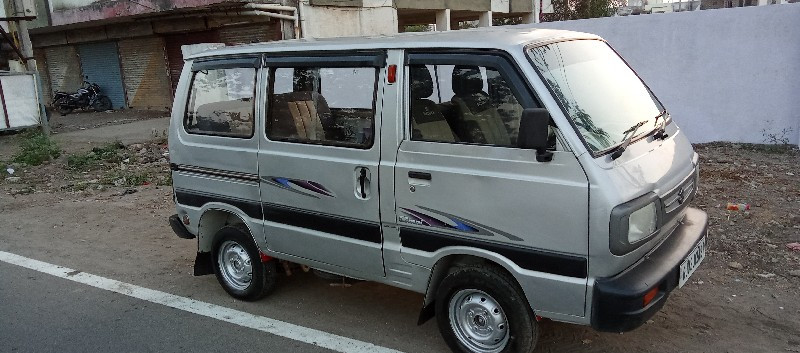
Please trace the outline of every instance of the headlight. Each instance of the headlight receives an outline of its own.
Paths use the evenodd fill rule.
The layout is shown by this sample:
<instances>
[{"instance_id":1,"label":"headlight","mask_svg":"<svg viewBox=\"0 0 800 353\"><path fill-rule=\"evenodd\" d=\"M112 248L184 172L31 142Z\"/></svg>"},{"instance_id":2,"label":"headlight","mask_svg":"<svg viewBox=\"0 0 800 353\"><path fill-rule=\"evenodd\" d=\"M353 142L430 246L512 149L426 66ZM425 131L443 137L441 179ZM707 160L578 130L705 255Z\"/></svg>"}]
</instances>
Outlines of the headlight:
<instances>
[{"instance_id":1,"label":"headlight","mask_svg":"<svg viewBox=\"0 0 800 353\"><path fill-rule=\"evenodd\" d=\"M623 255L637 248L658 231L660 224L662 209L661 201L656 194L651 192L628 202L617 206L612 210L610 219L609 240L609 247L611 252L616 255Z\"/></svg>"},{"instance_id":2,"label":"headlight","mask_svg":"<svg viewBox=\"0 0 800 353\"><path fill-rule=\"evenodd\" d=\"M655 202L651 202L646 206L633 212L629 217L629 222L627 238L629 244L635 243L653 234L657 228L657 211Z\"/></svg>"}]
</instances>

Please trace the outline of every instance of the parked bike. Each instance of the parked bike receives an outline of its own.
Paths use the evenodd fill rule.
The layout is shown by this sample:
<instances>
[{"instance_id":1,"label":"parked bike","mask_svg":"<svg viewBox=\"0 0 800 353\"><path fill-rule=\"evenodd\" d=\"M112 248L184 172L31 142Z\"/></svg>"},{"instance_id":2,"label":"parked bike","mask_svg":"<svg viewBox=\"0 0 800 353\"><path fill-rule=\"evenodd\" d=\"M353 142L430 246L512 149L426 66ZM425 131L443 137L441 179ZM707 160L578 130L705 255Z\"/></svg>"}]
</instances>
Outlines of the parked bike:
<instances>
[{"instance_id":1,"label":"parked bike","mask_svg":"<svg viewBox=\"0 0 800 353\"><path fill-rule=\"evenodd\" d=\"M101 93L100 87L96 84L84 80L82 85L73 95L66 92L56 91L53 98L52 106L63 116L68 114L75 109L92 109L99 112L108 110L112 108L112 103L109 98Z\"/></svg>"}]
</instances>

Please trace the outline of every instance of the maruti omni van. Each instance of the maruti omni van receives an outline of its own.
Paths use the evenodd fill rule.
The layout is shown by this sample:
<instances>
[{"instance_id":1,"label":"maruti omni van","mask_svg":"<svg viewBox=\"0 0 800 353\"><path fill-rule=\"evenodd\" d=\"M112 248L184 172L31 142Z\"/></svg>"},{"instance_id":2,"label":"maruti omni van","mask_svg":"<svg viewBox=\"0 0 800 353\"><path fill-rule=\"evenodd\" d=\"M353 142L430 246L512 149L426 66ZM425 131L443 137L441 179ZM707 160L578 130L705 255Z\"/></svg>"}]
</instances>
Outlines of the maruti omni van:
<instances>
[{"instance_id":1,"label":"maruti omni van","mask_svg":"<svg viewBox=\"0 0 800 353\"><path fill-rule=\"evenodd\" d=\"M169 221L178 236L198 240L195 275L214 274L230 296L255 301L275 288L279 260L304 265L324 273L382 283L424 294L419 323L435 317L444 340L456 352L532 352L538 339L537 321L544 318L615 332L634 330L663 307L670 292L684 285L705 256L706 213L688 206L698 187L698 155L658 98L606 41L596 35L564 31L512 27L365 38L285 41L219 48L186 57L172 111L169 144L176 210Z\"/></svg>"}]
</instances>

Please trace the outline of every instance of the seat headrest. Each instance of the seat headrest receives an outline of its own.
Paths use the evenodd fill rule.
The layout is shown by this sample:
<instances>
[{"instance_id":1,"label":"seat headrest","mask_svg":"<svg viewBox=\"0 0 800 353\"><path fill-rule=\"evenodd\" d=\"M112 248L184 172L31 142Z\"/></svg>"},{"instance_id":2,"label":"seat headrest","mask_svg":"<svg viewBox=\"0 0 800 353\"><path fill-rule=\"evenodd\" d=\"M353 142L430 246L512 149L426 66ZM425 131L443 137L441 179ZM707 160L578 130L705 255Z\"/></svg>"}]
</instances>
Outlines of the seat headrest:
<instances>
[{"instance_id":1,"label":"seat headrest","mask_svg":"<svg viewBox=\"0 0 800 353\"><path fill-rule=\"evenodd\" d=\"M295 69L293 77L293 89L295 92L302 91L316 91L316 79L317 73L312 69Z\"/></svg>"},{"instance_id":2,"label":"seat headrest","mask_svg":"<svg viewBox=\"0 0 800 353\"><path fill-rule=\"evenodd\" d=\"M468 95L482 92L483 88L483 79L480 70L477 66L463 65L456 65L453 70L452 77L452 88L454 93L458 96Z\"/></svg>"},{"instance_id":3,"label":"seat headrest","mask_svg":"<svg viewBox=\"0 0 800 353\"><path fill-rule=\"evenodd\" d=\"M433 93L434 86L433 85L433 80L427 66L409 66L410 80L410 91L412 99L424 99L430 97Z\"/></svg>"}]
</instances>

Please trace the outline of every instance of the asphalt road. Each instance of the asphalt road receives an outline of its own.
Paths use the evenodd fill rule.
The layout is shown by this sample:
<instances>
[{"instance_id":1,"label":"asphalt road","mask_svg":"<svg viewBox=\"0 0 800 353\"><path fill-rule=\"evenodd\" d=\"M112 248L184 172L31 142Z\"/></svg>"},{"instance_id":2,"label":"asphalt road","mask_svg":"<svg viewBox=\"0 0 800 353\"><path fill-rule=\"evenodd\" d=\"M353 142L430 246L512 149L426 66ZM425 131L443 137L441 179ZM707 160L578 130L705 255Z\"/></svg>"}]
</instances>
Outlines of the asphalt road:
<instances>
[{"instance_id":1,"label":"asphalt road","mask_svg":"<svg viewBox=\"0 0 800 353\"><path fill-rule=\"evenodd\" d=\"M168 300L158 304L113 292L116 287L96 288L76 280L84 274L92 274L111 281L163 293L162 297L186 301L194 300L235 319L246 317L273 320L299 327L299 332L319 332L403 352L424 353L448 352L433 319L418 327L416 323L423 295L371 282L361 282L349 287L333 286L312 274L297 271L290 276L281 276L276 291L258 302L243 302L229 297L212 276L191 276L197 241L176 238L165 220L174 212L171 189L149 185L132 194L121 194L118 189L91 195L78 195L38 193L12 197L0 193L0 271L0 352L183 352L206 351L245 352L320 352L319 343L300 336L275 335L257 330L244 323L176 309ZM537 352L661 352L766 352L795 351L798 313L796 287L781 290L739 277L734 280L713 271L711 266L702 266L693 277L706 283L691 283L672 294L665 308L639 329L623 334L597 332L588 327L542 320ZM55 276L38 272L2 260L8 253L68 268L80 274ZM711 256L706 260L725 267L722 259Z\"/></svg>"},{"instance_id":2,"label":"asphalt road","mask_svg":"<svg viewBox=\"0 0 800 353\"><path fill-rule=\"evenodd\" d=\"M235 325L66 280L28 269L0 262L0 352L194 352L330 352L322 348Z\"/></svg>"}]
</instances>

